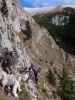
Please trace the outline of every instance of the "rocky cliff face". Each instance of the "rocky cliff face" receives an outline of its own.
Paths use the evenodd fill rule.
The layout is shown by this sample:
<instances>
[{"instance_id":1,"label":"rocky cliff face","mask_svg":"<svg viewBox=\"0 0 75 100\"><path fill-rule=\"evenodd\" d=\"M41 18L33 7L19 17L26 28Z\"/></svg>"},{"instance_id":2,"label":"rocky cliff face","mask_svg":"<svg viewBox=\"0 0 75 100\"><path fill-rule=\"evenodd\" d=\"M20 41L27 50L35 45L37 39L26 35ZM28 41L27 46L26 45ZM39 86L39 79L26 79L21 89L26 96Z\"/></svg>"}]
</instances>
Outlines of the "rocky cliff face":
<instances>
[{"instance_id":1,"label":"rocky cliff face","mask_svg":"<svg viewBox=\"0 0 75 100\"><path fill-rule=\"evenodd\" d=\"M45 77L49 69L56 69L56 70L59 74L61 73L64 66L68 66L69 69L71 65L72 70L73 69L74 69L75 60L73 59L75 58L70 55L65 53L63 49L58 46L45 28L39 26L30 15L30 14L26 12L21 8L19 6L16 2L15 0L0 0L0 77L3 87L8 86L7 90L11 91L8 93L11 93L12 92L14 96L7 95L5 94L7 93L2 94L4 97L0 96L1 100L15 100L15 98L13 97L17 97L17 99L22 100L29 99L27 100L60 100L58 96L56 96L56 99L54 99L54 95L52 91L56 91L56 88L54 88L49 84L48 83ZM41 71L38 75L38 84L35 83L37 77L33 70L37 71L39 67L41 70ZM20 85L22 90L19 94L19 98L16 92L16 89L19 89ZM13 91L9 90L11 84L13 87ZM47 93L45 93L44 89L45 89ZM9 82L8 80L9 78Z\"/></svg>"},{"instance_id":2,"label":"rocky cliff face","mask_svg":"<svg viewBox=\"0 0 75 100\"><path fill-rule=\"evenodd\" d=\"M51 23L55 25L62 26L66 25L69 21L69 16L64 16L61 14L62 15L57 15L54 17L52 19Z\"/></svg>"},{"instance_id":3,"label":"rocky cliff face","mask_svg":"<svg viewBox=\"0 0 75 100\"><path fill-rule=\"evenodd\" d=\"M0 57L1 69L0 71L1 75L0 80L2 80L1 83L3 86L4 88L7 84L11 83L7 80L13 81L11 82L13 86L14 87L13 90L14 91L15 91L14 96L15 97L19 96L17 94L16 96L16 91L14 89L18 89L15 87L14 86L18 86L20 87L21 83L19 83L22 81L19 81L20 77L21 73L20 75L20 70L25 69L25 66L29 66L30 62L28 63L25 62L27 55L25 48L22 41L19 36L19 33L21 33L21 31L26 29L26 24L24 22L29 19L27 18L28 14L26 14L26 17L22 10L18 7L16 1L10 0L0 0ZM18 82L17 81L19 82L18 85L14 82ZM11 79L10 77L11 75ZM11 100L11 98L9 99ZM10 88L10 85L9 86Z\"/></svg>"}]
</instances>

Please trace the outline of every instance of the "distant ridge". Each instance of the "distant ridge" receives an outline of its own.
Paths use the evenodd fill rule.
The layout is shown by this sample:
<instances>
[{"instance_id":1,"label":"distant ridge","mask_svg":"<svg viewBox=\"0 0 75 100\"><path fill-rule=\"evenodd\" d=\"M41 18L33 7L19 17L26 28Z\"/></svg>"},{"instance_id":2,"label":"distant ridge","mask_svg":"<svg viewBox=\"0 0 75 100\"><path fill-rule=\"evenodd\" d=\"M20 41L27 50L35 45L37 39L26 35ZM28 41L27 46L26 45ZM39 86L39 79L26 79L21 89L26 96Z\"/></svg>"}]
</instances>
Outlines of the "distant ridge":
<instances>
[{"instance_id":1,"label":"distant ridge","mask_svg":"<svg viewBox=\"0 0 75 100\"><path fill-rule=\"evenodd\" d=\"M45 7L39 8L30 8L24 7L24 11L25 10L34 15L35 14L46 13L53 10L55 7L53 6L49 7Z\"/></svg>"},{"instance_id":2,"label":"distant ridge","mask_svg":"<svg viewBox=\"0 0 75 100\"><path fill-rule=\"evenodd\" d=\"M30 15L41 14L45 14L49 12L58 12L56 11L60 12L63 11L64 8L69 7L74 8L75 10L75 5L59 5L57 6L52 6L48 7L36 8L30 8L24 7L24 11L25 10L30 13L32 14Z\"/></svg>"}]
</instances>

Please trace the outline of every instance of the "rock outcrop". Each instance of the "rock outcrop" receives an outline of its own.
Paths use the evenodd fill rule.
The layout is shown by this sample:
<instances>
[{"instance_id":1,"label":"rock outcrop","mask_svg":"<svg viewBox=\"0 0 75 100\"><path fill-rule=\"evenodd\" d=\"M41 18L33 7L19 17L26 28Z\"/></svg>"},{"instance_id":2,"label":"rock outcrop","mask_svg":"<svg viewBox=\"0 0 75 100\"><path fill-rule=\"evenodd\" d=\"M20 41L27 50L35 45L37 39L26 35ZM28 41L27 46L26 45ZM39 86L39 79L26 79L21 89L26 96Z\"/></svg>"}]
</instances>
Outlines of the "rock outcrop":
<instances>
[{"instance_id":1,"label":"rock outcrop","mask_svg":"<svg viewBox=\"0 0 75 100\"><path fill-rule=\"evenodd\" d=\"M22 74L21 75L20 71L25 69L25 67L30 65L32 63L28 62L27 64L26 60L28 55L27 54L25 48L23 44L23 41L20 39L19 34L21 34L22 30L26 30L26 24L24 22L29 19L27 18L28 14L25 15L25 14L17 4L15 0L0 0L0 77L1 83L5 89L5 86L9 86L9 89L12 84L13 87L12 92L15 97L18 97L17 92L17 91L15 90L20 89L21 84L21 80L20 78ZM9 98L10 100L12 99L10 98Z\"/></svg>"}]
</instances>

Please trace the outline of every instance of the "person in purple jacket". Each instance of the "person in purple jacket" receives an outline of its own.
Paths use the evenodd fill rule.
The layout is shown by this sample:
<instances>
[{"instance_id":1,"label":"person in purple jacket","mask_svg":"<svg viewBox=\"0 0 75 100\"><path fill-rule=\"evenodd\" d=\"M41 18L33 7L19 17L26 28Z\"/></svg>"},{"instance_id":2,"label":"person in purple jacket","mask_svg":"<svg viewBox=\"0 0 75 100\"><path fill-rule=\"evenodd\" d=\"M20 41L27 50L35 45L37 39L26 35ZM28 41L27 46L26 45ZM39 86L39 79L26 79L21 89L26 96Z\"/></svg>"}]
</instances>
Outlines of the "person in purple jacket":
<instances>
[{"instance_id":1,"label":"person in purple jacket","mask_svg":"<svg viewBox=\"0 0 75 100\"><path fill-rule=\"evenodd\" d=\"M36 70L33 65L33 63L29 69L29 79L33 80L36 84L38 81L38 73L40 73L41 69L42 68L39 68Z\"/></svg>"}]
</instances>

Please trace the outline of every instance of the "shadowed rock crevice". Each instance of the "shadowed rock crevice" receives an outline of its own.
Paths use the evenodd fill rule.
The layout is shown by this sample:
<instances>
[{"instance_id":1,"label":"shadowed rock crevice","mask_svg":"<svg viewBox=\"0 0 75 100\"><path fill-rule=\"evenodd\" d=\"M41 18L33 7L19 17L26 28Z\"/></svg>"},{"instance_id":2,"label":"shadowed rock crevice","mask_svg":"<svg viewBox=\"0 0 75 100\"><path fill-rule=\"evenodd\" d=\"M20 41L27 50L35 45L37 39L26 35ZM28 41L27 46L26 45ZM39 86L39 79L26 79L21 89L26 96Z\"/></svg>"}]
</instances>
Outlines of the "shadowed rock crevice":
<instances>
[{"instance_id":1,"label":"shadowed rock crevice","mask_svg":"<svg viewBox=\"0 0 75 100\"><path fill-rule=\"evenodd\" d=\"M6 1L4 0L2 0L1 6L0 10L3 16L8 17L8 9L6 3Z\"/></svg>"},{"instance_id":2,"label":"shadowed rock crevice","mask_svg":"<svg viewBox=\"0 0 75 100\"><path fill-rule=\"evenodd\" d=\"M0 50L0 62L3 70L8 73L11 73L13 68L12 69L12 64L13 66L17 63L18 59L17 61L18 57L17 52L16 50L10 51L9 52L8 48L2 48L4 49Z\"/></svg>"}]
</instances>

